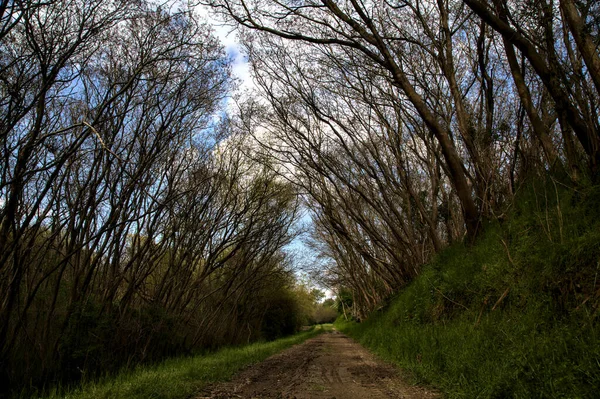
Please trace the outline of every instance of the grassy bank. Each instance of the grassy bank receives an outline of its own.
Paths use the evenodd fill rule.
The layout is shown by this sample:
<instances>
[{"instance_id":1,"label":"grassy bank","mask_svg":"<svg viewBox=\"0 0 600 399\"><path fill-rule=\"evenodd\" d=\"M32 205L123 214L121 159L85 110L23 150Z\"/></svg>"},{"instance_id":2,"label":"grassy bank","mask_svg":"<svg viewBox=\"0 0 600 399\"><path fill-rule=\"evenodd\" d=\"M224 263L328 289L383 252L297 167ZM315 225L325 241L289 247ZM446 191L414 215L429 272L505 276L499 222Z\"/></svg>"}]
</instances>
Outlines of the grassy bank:
<instances>
[{"instance_id":1,"label":"grassy bank","mask_svg":"<svg viewBox=\"0 0 600 399\"><path fill-rule=\"evenodd\" d=\"M210 355L171 359L157 365L137 368L133 371L126 371L102 381L88 383L79 388L64 392L58 390L44 397L44 399L106 399L110 398L145 399L169 399L190 398L205 386L211 383L228 380L238 371L247 366L261 361L272 355L315 336L329 329L330 325L321 325L295 335L269 342L255 343L247 346L222 349Z\"/></svg>"},{"instance_id":2,"label":"grassy bank","mask_svg":"<svg viewBox=\"0 0 600 399\"><path fill-rule=\"evenodd\" d=\"M454 245L440 254L413 283L403 290L384 308L362 323L338 321L336 326L382 357L412 372L417 380L437 386L451 398L597 398L600 386L600 189L596 187L581 189L568 189L546 182L531 187L520 195L517 202L503 221L490 224L474 246Z\"/></svg>"}]
</instances>

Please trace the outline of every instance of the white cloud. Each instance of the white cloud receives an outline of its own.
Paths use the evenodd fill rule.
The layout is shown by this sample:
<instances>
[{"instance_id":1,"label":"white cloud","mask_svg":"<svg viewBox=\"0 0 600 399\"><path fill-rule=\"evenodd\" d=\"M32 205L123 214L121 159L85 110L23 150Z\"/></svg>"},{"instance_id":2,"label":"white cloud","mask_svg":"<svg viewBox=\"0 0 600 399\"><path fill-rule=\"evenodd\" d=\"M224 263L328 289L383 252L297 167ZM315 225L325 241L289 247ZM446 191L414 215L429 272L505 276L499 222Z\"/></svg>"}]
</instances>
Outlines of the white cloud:
<instances>
[{"instance_id":1,"label":"white cloud","mask_svg":"<svg viewBox=\"0 0 600 399\"><path fill-rule=\"evenodd\" d=\"M219 39L227 54L232 60L232 72L234 77L240 80L240 90L253 89L254 87L247 58L243 51L238 39L236 29L230 25L226 25L221 21L217 21L215 17L206 6L200 5L196 7L196 11L207 23L211 25L215 35Z\"/></svg>"},{"instance_id":2,"label":"white cloud","mask_svg":"<svg viewBox=\"0 0 600 399\"><path fill-rule=\"evenodd\" d=\"M235 44L226 47L227 54L233 59L232 72L235 77L240 80L240 90L252 89L254 85L250 72L249 64L246 55L242 53L240 45L236 42Z\"/></svg>"}]
</instances>

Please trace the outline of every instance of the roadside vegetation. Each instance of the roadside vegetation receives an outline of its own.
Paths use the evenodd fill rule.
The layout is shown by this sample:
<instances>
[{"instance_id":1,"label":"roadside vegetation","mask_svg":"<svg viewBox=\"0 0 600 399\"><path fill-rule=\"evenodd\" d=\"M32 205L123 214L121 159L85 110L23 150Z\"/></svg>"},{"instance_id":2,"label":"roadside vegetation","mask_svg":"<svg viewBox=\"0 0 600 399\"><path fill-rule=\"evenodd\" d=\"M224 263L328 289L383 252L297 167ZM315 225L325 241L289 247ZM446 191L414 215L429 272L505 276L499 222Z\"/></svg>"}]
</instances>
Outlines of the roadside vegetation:
<instances>
[{"instance_id":1,"label":"roadside vegetation","mask_svg":"<svg viewBox=\"0 0 600 399\"><path fill-rule=\"evenodd\" d=\"M335 326L386 359L411 372L418 382L432 384L446 393L448 398L596 398L600 384L600 297L597 284L600 276L600 186L572 190L548 181L534 183L521 192L505 221L490 223L474 245L456 244L438 254L416 279L364 322L358 323L339 318Z\"/></svg>"},{"instance_id":2,"label":"roadside vegetation","mask_svg":"<svg viewBox=\"0 0 600 399\"><path fill-rule=\"evenodd\" d=\"M268 342L260 342L238 347L223 348L211 353L186 357L173 358L158 364L149 366L141 366L133 370L126 370L97 382L90 382L82 384L80 388L64 390L57 388L54 393L50 393L40 398L47 399L183 399L199 395L201 390L209 384L227 380L241 369L261 361L274 354L294 345L298 344L323 332L331 329L331 325L318 325L307 331L291 336ZM22 398L39 397L34 395L27 395Z\"/></svg>"}]
</instances>

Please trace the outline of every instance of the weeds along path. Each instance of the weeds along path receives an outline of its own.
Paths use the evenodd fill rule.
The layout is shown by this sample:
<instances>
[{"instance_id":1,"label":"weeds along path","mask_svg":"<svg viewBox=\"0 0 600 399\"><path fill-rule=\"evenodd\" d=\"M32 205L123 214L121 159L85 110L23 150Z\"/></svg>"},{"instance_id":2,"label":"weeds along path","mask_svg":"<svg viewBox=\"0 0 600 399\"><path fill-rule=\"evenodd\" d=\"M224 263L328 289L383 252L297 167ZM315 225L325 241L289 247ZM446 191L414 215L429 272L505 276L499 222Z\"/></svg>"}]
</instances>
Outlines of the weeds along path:
<instances>
[{"instance_id":1,"label":"weeds along path","mask_svg":"<svg viewBox=\"0 0 600 399\"><path fill-rule=\"evenodd\" d=\"M335 331L322 334L273 356L262 362L243 371L234 377L231 382L214 385L206 388L197 399L223 399L228 398L259 399L276 398L287 399L324 398L328 399L399 398L413 399L420 398L441 398L439 394L425 388L412 386L401 379L396 369L378 360L370 353L346 336Z\"/></svg>"}]
</instances>

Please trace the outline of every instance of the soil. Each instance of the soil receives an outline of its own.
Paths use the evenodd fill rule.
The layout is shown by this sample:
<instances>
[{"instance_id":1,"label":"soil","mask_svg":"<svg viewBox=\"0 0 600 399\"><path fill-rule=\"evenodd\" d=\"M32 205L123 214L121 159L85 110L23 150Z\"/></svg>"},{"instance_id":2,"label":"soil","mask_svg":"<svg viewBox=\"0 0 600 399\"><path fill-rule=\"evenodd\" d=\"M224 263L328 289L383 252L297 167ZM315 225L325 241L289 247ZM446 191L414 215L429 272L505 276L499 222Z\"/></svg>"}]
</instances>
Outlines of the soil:
<instances>
[{"instance_id":1,"label":"soil","mask_svg":"<svg viewBox=\"0 0 600 399\"><path fill-rule=\"evenodd\" d=\"M409 384L401 376L399 370L377 359L370 353L346 336L335 331L322 334L271 357L241 372L230 381L208 387L197 399L224 399L228 398L261 399L275 398L280 399L305 399L310 398L321 399L396 398L411 399L422 398L426 399L441 398L440 394L430 389Z\"/></svg>"}]
</instances>

